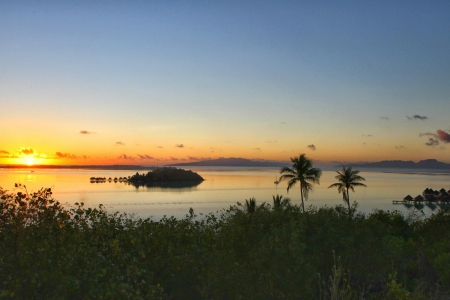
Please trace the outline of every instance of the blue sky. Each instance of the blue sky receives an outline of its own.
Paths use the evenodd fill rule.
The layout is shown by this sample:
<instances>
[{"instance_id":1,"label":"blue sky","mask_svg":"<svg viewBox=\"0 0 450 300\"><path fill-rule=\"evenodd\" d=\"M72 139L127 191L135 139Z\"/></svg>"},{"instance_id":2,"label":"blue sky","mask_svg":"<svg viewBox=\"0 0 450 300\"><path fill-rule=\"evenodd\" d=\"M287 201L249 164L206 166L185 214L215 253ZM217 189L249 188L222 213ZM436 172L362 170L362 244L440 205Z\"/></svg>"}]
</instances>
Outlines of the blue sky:
<instances>
[{"instance_id":1,"label":"blue sky","mask_svg":"<svg viewBox=\"0 0 450 300\"><path fill-rule=\"evenodd\" d=\"M372 161L384 159L416 160L434 158L450 162L448 139L450 124L448 120L450 88L450 3L443 1L379 1L372 3L357 1L295 1L191 2L114 1L104 2L90 1L64 2L0 2L0 101L2 105L0 128L6 132L2 138L3 162L8 162L24 149L32 149L53 163L105 163L163 163L167 161L234 156L284 161L300 152L317 160ZM141 162L138 155L145 154L153 158ZM66 157L57 157L56 152L71 154Z\"/></svg>"}]
</instances>

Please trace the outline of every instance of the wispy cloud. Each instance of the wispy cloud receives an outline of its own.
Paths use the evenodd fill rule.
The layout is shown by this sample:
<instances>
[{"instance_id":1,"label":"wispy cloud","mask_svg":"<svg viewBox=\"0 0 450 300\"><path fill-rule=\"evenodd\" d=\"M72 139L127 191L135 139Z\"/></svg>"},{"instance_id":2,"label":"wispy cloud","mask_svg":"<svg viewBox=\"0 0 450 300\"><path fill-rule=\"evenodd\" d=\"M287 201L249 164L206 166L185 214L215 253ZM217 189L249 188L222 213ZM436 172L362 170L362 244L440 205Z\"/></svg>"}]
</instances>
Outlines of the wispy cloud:
<instances>
[{"instance_id":1,"label":"wispy cloud","mask_svg":"<svg viewBox=\"0 0 450 300\"><path fill-rule=\"evenodd\" d=\"M439 141L437 139L429 138L429 142L426 142L425 145L430 146L435 146L439 144Z\"/></svg>"},{"instance_id":2,"label":"wispy cloud","mask_svg":"<svg viewBox=\"0 0 450 300\"><path fill-rule=\"evenodd\" d=\"M419 137L426 136L436 136L436 134L429 132L424 132L426 133L421 133L420 132Z\"/></svg>"},{"instance_id":3,"label":"wispy cloud","mask_svg":"<svg viewBox=\"0 0 450 300\"><path fill-rule=\"evenodd\" d=\"M1 153L9 155L7 156L3 156L1 157L16 158L30 157L35 158L40 158L44 159L47 158L46 154L40 153L39 153L31 148L26 148L22 147L24 148L18 148L14 153L10 153L6 151L5 151Z\"/></svg>"},{"instance_id":4,"label":"wispy cloud","mask_svg":"<svg viewBox=\"0 0 450 300\"><path fill-rule=\"evenodd\" d=\"M146 154L142 155L138 154L136 155L138 156L140 160L149 160L155 158L151 156Z\"/></svg>"},{"instance_id":5,"label":"wispy cloud","mask_svg":"<svg viewBox=\"0 0 450 300\"><path fill-rule=\"evenodd\" d=\"M276 143L278 141L266 141L266 143Z\"/></svg>"},{"instance_id":6,"label":"wispy cloud","mask_svg":"<svg viewBox=\"0 0 450 300\"><path fill-rule=\"evenodd\" d=\"M307 146L309 148L314 151L316 150L316 146L313 144L311 144Z\"/></svg>"},{"instance_id":7,"label":"wispy cloud","mask_svg":"<svg viewBox=\"0 0 450 300\"><path fill-rule=\"evenodd\" d=\"M77 159L80 158L76 156L76 155L68 153L59 152L55 152L56 158L64 158L73 159Z\"/></svg>"},{"instance_id":8,"label":"wispy cloud","mask_svg":"<svg viewBox=\"0 0 450 300\"><path fill-rule=\"evenodd\" d=\"M382 116L378 118L385 120L391 120L389 119L391 118Z\"/></svg>"},{"instance_id":9,"label":"wispy cloud","mask_svg":"<svg viewBox=\"0 0 450 300\"><path fill-rule=\"evenodd\" d=\"M0 150L0 154L10 154L10 152L4 150Z\"/></svg>"},{"instance_id":10,"label":"wispy cloud","mask_svg":"<svg viewBox=\"0 0 450 300\"><path fill-rule=\"evenodd\" d=\"M92 134L94 133L86 130L81 130L79 133L85 135Z\"/></svg>"},{"instance_id":11,"label":"wispy cloud","mask_svg":"<svg viewBox=\"0 0 450 300\"><path fill-rule=\"evenodd\" d=\"M20 148L19 151L20 154L27 155L31 155L35 154L34 150L31 148Z\"/></svg>"},{"instance_id":12,"label":"wispy cloud","mask_svg":"<svg viewBox=\"0 0 450 300\"><path fill-rule=\"evenodd\" d=\"M402 146L395 146L396 149L401 150L405 148L405 147L401 145Z\"/></svg>"},{"instance_id":13,"label":"wispy cloud","mask_svg":"<svg viewBox=\"0 0 450 300\"><path fill-rule=\"evenodd\" d=\"M157 146L157 148L164 148L161 146Z\"/></svg>"},{"instance_id":14,"label":"wispy cloud","mask_svg":"<svg viewBox=\"0 0 450 300\"><path fill-rule=\"evenodd\" d=\"M120 141L119 141L115 143L115 146L123 146L126 144Z\"/></svg>"},{"instance_id":15,"label":"wispy cloud","mask_svg":"<svg viewBox=\"0 0 450 300\"><path fill-rule=\"evenodd\" d=\"M429 118L425 116L421 116L416 114L417 115L411 116L406 116L408 120L425 120Z\"/></svg>"},{"instance_id":16,"label":"wispy cloud","mask_svg":"<svg viewBox=\"0 0 450 300\"><path fill-rule=\"evenodd\" d=\"M135 157L124 154L121 155L117 157L118 159L127 160L133 160L137 159Z\"/></svg>"},{"instance_id":17,"label":"wispy cloud","mask_svg":"<svg viewBox=\"0 0 450 300\"><path fill-rule=\"evenodd\" d=\"M184 145L182 144L176 144L175 147L180 148L184 148Z\"/></svg>"},{"instance_id":18,"label":"wispy cloud","mask_svg":"<svg viewBox=\"0 0 450 300\"><path fill-rule=\"evenodd\" d=\"M361 135L364 137L372 137L372 134L367 134L369 135Z\"/></svg>"},{"instance_id":19,"label":"wispy cloud","mask_svg":"<svg viewBox=\"0 0 450 300\"><path fill-rule=\"evenodd\" d=\"M253 150L255 150L260 151L262 149L258 147L257 148L253 148Z\"/></svg>"}]
</instances>

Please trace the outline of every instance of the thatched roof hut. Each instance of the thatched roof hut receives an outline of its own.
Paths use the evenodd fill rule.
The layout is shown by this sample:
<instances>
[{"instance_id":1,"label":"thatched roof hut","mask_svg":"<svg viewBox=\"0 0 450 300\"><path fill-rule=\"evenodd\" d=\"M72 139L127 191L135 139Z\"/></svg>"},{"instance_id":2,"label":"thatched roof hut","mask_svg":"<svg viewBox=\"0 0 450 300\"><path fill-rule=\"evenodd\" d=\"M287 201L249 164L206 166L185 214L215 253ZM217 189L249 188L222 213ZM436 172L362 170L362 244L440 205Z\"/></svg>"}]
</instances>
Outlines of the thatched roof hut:
<instances>
[{"instance_id":1,"label":"thatched roof hut","mask_svg":"<svg viewBox=\"0 0 450 300\"><path fill-rule=\"evenodd\" d=\"M408 201L413 201L413 197L409 195L408 195L402 199L404 200L402 201L410 202Z\"/></svg>"},{"instance_id":2,"label":"thatched roof hut","mask_svg":"<svg viewBox=\"0 0 450 300\"><path fill-rule=\"evenodd\" d=\"M421 195L417 195L414 199L415 202L423 202L424 200L423 196Z\"/></svg>"}]
</instances>

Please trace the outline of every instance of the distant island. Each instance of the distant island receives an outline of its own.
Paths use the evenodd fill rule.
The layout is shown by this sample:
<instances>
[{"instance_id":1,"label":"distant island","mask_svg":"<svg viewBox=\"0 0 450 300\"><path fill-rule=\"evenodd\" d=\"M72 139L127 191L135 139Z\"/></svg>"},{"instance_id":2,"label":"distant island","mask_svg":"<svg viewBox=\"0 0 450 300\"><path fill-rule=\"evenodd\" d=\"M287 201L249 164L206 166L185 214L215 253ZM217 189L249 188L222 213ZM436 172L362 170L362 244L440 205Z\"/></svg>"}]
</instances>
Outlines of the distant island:
<instances>
[{"instance_id":1,"label":"distant island","mask_svg":"<svg viewBox=\"0 0 450 300\"><path fill-rule=\"evenodd\" d=\"M393 160L376 162L359 164L347 164L346 166L357 168L381 168L404 169L431 169L446 170L450 170L450 164L448 163L440 162L435 159L425 159L427 160L422 160L416 163L412 161Z\"/></svg>"},{"instance_id":2,"label":"distant island","mask_svg":"<svg viewBox=\"0 0 450 300\"><path fill-rule=\"evenodd\" d=\"M212 166L217 167L221 166L228 167L282 167L290 164L289 163L264 161L254 161L249 159L241 158L221 158L219 159L207 160L196 162L184 163L172 164L167 166Z\"/></svg>"},{"instance_id":3,"label":"distant island","mask_svg":"<svg viewBox=\"0 0 450 300\"><path fill-rule=\"evenodd\" d=\"M205 180L198 174L189 170L179 169L172 167L161 167L154 170L145 174L141 174L137 173L129 178L128 177L128 182L136 186L137 187L142 186L153 187L151 186L174 187L188 187L197 185Z\"/></svg>"}]
</instances>

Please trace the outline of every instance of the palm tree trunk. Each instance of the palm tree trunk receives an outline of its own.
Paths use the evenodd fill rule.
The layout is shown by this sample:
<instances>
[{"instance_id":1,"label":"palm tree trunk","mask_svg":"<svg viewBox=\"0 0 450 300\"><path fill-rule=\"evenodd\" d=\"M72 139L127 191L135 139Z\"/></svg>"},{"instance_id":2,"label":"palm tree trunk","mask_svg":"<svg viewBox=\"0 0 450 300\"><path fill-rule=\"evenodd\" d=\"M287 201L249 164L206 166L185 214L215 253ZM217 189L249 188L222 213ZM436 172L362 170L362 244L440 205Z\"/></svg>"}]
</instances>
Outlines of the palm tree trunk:
<instances>
[{"instance_id":1,"label":"palm tree trunk","mask_svg":"<svg viewBox=\"0 0 450 300\"><path fill-rule=\"evenodd\" d=\"M349 192L347 187L347 193L346 197L347 195L347 199L346 201L348 206L349 216L351 220L351 211L349 197Z\"/></svg>"},{"instance_id":2,"label":"palm tree trunk","mask_svg":"<svg viewBox=\"0 0 450 300\"><path fill-rule=\"evenodd\" d=\"M302 184L300 184L301 199L302 203L302 208L304 214L305 211L303 196L303 193Z\"/></svg>"}]
</instances>

